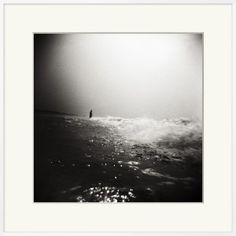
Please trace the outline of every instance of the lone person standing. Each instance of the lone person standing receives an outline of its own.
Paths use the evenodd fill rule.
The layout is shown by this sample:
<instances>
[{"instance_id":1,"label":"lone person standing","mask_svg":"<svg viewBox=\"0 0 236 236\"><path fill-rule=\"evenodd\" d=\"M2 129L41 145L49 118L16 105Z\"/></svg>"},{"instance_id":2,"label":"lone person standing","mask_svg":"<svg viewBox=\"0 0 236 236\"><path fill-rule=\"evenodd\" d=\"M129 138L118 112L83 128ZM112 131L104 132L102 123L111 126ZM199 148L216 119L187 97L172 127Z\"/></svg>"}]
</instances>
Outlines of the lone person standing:
<instances>
[{"instance_id":1,"label":"lone person standing","mask_svg":"<svg viewBox=\"0 0 236 236\"><path fill-rule=\"evenodd\" d=\"M92 115L93 112L92 111L92 108L89 113L89 118L92 118L93 113Z\"/></svg>"}]
</instances>

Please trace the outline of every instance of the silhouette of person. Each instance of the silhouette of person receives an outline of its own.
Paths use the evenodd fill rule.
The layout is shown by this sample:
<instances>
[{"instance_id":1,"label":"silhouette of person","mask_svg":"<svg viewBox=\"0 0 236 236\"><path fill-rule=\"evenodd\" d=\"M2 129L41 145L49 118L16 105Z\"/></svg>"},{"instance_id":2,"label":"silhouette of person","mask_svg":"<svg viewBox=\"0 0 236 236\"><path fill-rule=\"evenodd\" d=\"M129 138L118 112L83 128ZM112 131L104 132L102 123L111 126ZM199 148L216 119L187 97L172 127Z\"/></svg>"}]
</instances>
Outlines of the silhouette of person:
<instances>
[{"instance_id":1,"label":"silhouette of person","mask_svg":"<svg viewBox=\"0 0 236 236\"><path fill-rule=\"evenodd\" d=\"M92 115L92 109L91 109L89 114L89 118L92 118L93 113Z\"/></svg>"}]
</instances>

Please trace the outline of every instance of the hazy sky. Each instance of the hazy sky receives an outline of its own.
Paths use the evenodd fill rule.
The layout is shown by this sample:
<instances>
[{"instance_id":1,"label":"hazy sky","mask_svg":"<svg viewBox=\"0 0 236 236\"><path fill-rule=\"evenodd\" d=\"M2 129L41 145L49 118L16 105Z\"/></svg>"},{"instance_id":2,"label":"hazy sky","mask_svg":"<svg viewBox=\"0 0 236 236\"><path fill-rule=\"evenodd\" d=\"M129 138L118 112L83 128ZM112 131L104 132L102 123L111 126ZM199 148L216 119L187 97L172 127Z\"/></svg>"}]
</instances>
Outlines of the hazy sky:
<instances>
[{"instance_id":1,"label":"hazy sky","mask_svg":"<svg viewBox=\"0 0 236 236\"><path fill-rule=\"evenodd\" d=\"M55 111L78 114L82 116L88 116L89 110L93 109L94 116L106 116L137 117L141 116L152 117L157 119L179 117L196 117L201 118L202 102L202 36L198 34L36 34L34 41L35 47L34 60L35 109Z\"/></svg>"}]
</instances>

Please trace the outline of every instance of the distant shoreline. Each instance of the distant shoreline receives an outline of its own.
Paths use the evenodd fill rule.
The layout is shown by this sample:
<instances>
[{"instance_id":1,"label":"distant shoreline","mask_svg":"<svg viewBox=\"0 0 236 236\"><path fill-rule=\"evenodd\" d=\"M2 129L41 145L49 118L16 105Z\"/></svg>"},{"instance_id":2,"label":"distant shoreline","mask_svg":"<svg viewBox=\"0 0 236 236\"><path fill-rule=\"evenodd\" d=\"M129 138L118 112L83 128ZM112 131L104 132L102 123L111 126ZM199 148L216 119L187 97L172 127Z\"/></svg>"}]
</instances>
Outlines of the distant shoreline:
<instances>
[{"instance_id":1,"label":"distant shoreline","mask_svg":"<svg viewBox=\"0 0 236 236\"><path fill-rule=\"evenodd\" d=\"M34 113L45 113L50 114L65 115L69 115L78 116L78 114L68 113L55 111L45 110L40 110L36 109L35 108Z\"/></svg>"}]
</instances>

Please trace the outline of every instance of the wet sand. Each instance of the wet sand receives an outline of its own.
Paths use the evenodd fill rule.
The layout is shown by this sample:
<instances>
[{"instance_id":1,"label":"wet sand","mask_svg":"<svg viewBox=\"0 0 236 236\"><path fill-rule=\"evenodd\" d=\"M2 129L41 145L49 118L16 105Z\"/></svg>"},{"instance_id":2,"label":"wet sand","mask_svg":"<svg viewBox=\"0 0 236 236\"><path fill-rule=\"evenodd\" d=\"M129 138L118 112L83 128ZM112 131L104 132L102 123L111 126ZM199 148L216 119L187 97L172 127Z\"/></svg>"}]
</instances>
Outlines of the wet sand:
<instances>
[{"instance_id":1,"label":"wet sand","mask_svg":"<svg viewBox=\"0 0 236 236\"><path fill-rule=\"evenodd\" d=\"M110 126L103 125L97 120L81 118L74 116L58 115L39 112L35 112L34 143L34 201L39 202L202 202L202 152L201 139L190 144L186 143L175 145L170 145L165 142L160 142L154 146L146 143L139 143L131 142L124 137L114 128Z\"/></svg>"}]
</instances>

